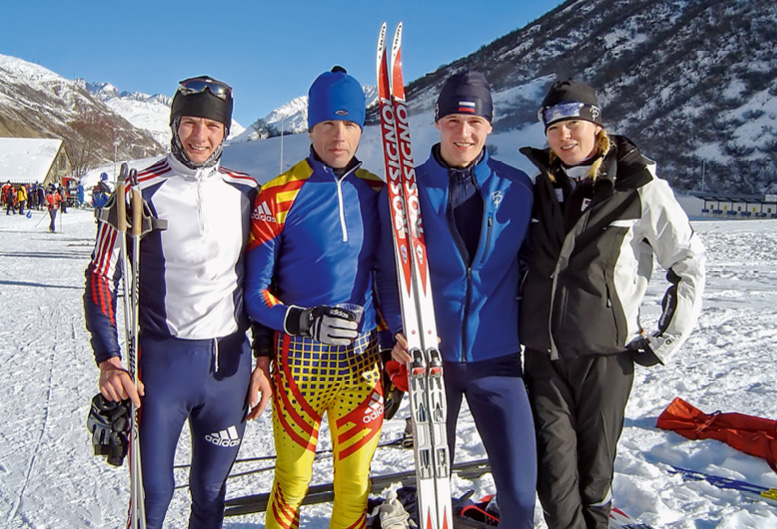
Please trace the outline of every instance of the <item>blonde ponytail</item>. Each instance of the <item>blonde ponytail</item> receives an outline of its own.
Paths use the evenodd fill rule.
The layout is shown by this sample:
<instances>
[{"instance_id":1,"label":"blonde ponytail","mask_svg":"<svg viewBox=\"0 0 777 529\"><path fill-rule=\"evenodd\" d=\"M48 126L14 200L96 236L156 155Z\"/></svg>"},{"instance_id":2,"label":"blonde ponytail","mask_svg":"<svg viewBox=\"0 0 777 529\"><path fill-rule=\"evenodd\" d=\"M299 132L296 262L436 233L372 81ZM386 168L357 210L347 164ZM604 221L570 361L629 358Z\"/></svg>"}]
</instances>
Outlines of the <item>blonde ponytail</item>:
<instances>
[{"instance_id":1,"label":"blonde ponytail","mask_svg":"<svg viewBox=\"0 0 777 529\"><path fill-rule=\"evenodd\" d=\"M604 128L602 127L596 136L595 145L596 158L588 170L587 175L594 182L599 175L602 163L611 146L610 140Z\"/></svg>"}]
</instances>

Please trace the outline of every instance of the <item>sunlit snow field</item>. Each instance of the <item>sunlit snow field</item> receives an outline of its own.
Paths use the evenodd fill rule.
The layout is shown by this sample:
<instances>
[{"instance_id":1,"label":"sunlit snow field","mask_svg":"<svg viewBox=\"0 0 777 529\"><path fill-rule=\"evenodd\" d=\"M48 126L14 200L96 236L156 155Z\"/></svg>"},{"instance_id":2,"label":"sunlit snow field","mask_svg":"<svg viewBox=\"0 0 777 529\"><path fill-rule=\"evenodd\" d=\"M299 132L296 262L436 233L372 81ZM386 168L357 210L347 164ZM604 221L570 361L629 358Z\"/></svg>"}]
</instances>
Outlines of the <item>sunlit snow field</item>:
<instances>
[{"instance_id":1,"label":"sunlit snow field","mask_svg":"<svg viewBox=\"0 0 777 529\"><path fill-rule=\"evenodd\" d=\"M85 424L90 399L97 390L97 374L82 313L83 273L90 255L96 226L90 210L72 210L61 218L60 233L49 234L44 212L33 212L32 218L0 215L0 489L0 528L117 528L125 522L128 483L126 467L115 469L93 455ZM704 308L697 330L668 366L638 369L616 466L614 489L615 504L633 516L658 527L682 529L743 528L777 528L777 507L699 482L686 482L667 471L669 463L777 488L777 477L765 461L742 454L716 440L692 441L655 428L656 418L676 395L705 411L734 411L772 418L777 416L776 384L777 336L777 220L742 221L694 221L708 253L708 276ZM273 454L270 414L249 425L239 458ZM460 420L456 459L462 461L485 456L470 415L465 412ZM268 491L272 480L271 469L228 480L228 497ZM398 448L380 448L371 467L374 475L412 466L412 452ZM649 329L660 312L660 298L665 287L662 270L656 270L644 312L644 323ZM188 491L177 490L168 514L166 527L186 528L189 508ZM304 507L301 526L313 529L328 528L328 504ZM474 488L478 495L493 492L493 483L489 475L474 481L454 478L455 495ZM263 514L226 518L226 529L263 528ZM399 437L404 427L405 410L399 410L398 418L385 424L382 443ZM314 483L331 481L331 461L324 456L315 465ZM272 466L267 461L238 463L233 470L235 474ZM176 462L186 464L188 457L188 436L185 431ZM176 471L178 484L183 487L187 477L185 468ZM329 448L328 433L323 433L320 448ZM539 506L536 511L537 527L543 527Z\"/></svg>"}]
</instances>

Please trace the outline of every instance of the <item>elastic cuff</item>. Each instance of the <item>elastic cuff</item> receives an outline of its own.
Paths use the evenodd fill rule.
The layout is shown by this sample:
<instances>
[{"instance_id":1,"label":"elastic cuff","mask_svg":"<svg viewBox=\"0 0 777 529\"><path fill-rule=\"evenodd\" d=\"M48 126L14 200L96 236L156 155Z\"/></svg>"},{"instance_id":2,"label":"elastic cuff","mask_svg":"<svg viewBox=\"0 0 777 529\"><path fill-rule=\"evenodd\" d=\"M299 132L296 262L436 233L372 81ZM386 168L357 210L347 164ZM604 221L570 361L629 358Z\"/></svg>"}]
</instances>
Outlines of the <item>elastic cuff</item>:
<instances>
[{"instance_id":1,"label":"elastic cuff","mask_svg":"<svg viewBox=\"0 0 777 529\"><path fill-rule=\"evenodd\" d=\"M304 309L293 305L288 307L284 321L284 332L290 335L300 335L304 332L301 328L301 319L304 312Z\"/></svg>"}]
</instances>

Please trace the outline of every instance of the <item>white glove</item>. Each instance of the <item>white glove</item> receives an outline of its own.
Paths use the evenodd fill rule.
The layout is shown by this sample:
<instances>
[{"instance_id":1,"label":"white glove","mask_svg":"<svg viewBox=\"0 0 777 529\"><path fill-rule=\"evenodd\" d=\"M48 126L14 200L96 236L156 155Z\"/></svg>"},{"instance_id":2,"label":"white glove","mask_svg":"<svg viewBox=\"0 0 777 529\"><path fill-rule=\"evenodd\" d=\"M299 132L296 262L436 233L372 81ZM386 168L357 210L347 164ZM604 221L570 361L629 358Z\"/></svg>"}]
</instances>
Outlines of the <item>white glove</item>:
<instances>
[{"instance_id":1,"label":"white glove","mask_svg":"<svg viewBox=\"0 0 777 529\"><path fill-rule=\"evenodd\" d=\"M356 314L343 308L322 305L306 309L294 306L289 307L285 320L285 329L288 334L307 336L315 340L328 345L343 346L350 345L358 335L358 323Z\"/></svg>"},{"instance_id":2,"label":"white glove","mask_svg":"<svg viewBox=\"0 0 777 529\"><path fill-rule=\"evenodd\" d=\"M387 500L379 508L379 517L381 529L407 529L411 528L409 520L409 515L397 498L396 492L390 491L387 495ZM416 527L414 522L411 527Z\"/></svg>"}]
</instances>

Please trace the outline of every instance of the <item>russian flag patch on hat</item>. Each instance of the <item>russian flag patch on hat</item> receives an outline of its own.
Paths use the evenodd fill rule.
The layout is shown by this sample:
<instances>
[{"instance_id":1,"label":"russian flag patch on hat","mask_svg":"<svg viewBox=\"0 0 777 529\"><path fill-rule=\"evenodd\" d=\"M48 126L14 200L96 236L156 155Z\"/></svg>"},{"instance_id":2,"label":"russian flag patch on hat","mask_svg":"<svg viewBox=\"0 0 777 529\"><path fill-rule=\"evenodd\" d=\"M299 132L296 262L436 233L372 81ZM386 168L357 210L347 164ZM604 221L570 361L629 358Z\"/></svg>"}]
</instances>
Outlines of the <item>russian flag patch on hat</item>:
<instances>
[{"instance_id":1,"label":"russian flag patch on hat","mask_svg":"<svg viewBox=\"0 0 777 529\"><path fill-rule=\"evenodd\" d=\"M458 105L459 107L459 113L470 113L474 114L476 110L476 103L469 101L459 101Z\"/></svg>"}]
</instances>

